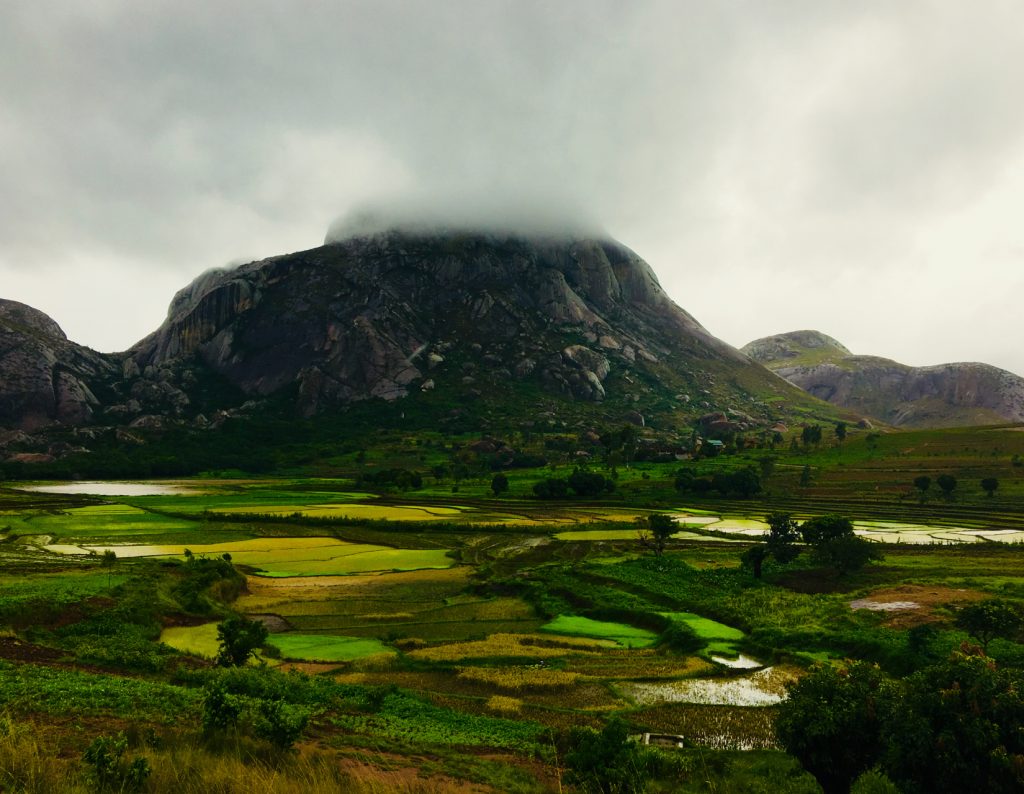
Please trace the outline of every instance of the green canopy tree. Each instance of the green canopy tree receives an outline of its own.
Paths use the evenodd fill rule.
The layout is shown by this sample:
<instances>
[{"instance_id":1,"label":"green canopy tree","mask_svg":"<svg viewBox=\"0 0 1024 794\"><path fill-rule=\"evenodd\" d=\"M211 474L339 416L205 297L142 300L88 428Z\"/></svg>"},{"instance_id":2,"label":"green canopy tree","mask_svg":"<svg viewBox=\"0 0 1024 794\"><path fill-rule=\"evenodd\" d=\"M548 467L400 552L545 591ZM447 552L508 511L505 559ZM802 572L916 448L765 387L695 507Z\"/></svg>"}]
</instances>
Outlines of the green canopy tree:
<instances>
[{"instance_id":1,"label":"green canopy tree","mask_svg":"<svg viewBox=\"0 0 1024 794\"><path fill-rule=\"evenodd\" d=\"M906 680L902 698L896 699L883 736L886 748L883 766L890 778L909 794L960 794L967 791L1000 794L1024 791L1024 679L1019 670L1001 669L990 659L981 655L957 652L947 661L922 670Z\"/></svg>"},{"instance_id":2,"label":"green canopy tree","mask_svg":"<svg viewBox=\"0 0 1024 794\"><path fill-rule=\"evenodd\" d=\"M981 487L986 493L988 497L992 497L999 486L999 482L997 478L993 477L982 478L980 483Z\"/></svg>"},{"instance_id":3,"label":"green canopy tree","mask_svg":"<svg viewBox=\"0 0 1024 794\"><path fill-rule=\"evenodd\" d=\"M855 662L843 667L817 665L805 676L789 688L788 697L780 704L775 726L777 735L784 749L798 759L805 769L817 779L825 794L849 794L852 783L860 774L874 766L882 753L881 727L886 709L884 705L888 693L880 670L875 666L861 662Z\"/></svg>"},{"instance_id":4,"label":"green canopy tree","mask_svg":"<svg viewBox=\"0 0 1024 794\"><path fill-rule=\"evenodd\" d=\"M1000 599L987 599L961 608L956 615L955 622L957 626L979 641L986 655L990 641L998 637L1012 638L1020 634L1024 626L1024 611L1016 604Z\"/></svg>"},{"instance_id":5,"label":"green canopy tree","mask_svg":"<svg viewBox=\"0 0 1024 794\"><path fill-rule=\"evenodd\" d=\"M219 648L216 658L216 665L224 667L244 666L268 638L268 630L263 623L242 617L230 617L221 623L217 629Z\"/></svg>"},{"instance_id":6,"label":"green canopy tree","mask_svg":"<svg viewBox=\"0 0 1024 794\"><path fill-rule=\"evenodd\" d=\"M654 552L655 556L659 556L663 554L668 541L679 529L678 525L668 515L651 513L644 519L640 519L640 526L638 530L638 538L641 546Z\"/></svg>"},{"instance_id":7,"label":"green canopy tree","mask_svg":"<svg viewBox=\"0 0 1024 794\"><path fill-rule=\"evenodd\" d=\"M871 542L856 536L852 523L848 518L836 515L824 515L805 521L800 530L805 543L811 547L812 554L818 563L836 569L840 576L858 570L870 562L882 559L882 554Z\"/></svg>"},{"instance_id":8,"label":"green canopy tree","mask_svg":"<svg viewBox=\"0 0 1024 794\"><path fill-rule=\"evenodd\" d=\"M789 513L773 512L767 516L766 521L770 527L765 542L751 547L740 557L745 568L750 569L756 578L761 578L763 565L770 556L784 565L796 558L800 553L800 547L796 545L801 537L797 523Z\"/></svg>"},{"instance_id":9,"label":"green canopy tree","mask_svg":"<svg viewBox=\"0 0 1024 794\"><path fill-rule=\"evenodd\" d=\"M496 497L501 495L509 490L509 483L508 478L505 474L498 473L493 476L491 483L491 490Z\"/></svg>"}]
</instances>

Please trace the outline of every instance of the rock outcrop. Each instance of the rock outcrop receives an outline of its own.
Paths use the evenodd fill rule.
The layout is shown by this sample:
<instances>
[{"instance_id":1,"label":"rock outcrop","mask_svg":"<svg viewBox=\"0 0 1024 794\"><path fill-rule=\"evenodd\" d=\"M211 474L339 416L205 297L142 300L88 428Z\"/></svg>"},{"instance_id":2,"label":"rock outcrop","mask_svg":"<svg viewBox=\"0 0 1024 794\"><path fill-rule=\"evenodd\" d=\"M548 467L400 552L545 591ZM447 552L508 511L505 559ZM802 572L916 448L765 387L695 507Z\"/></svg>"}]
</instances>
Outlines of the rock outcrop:
<instances>
[{"instance_id":1,"label":"rock outcrop","mask_svg":"<svg viewBox=\"0 0 1024 794\"><path fill-rule=\"evenodd\" d=\"M532 378L549 390L579 400L599 402L608 398L609 380L643 369L643 380L689 378L671 390L693 389L710 368L734 369L771 390L796 394L740 353L714 337L666 296L650 267L633 252L613 241L590 239L543 239L463 233L433 234L392 231L331 242L319 248L251 263L234 270L207 272L174 298L164 325L128 352L130 364L143 373L194 357L249 396L266 397L293 391L304 414L376 396L387 401L457 383L470 393Z\"/></svg>"},{"instance_id":2,"label":"rock outcrop","mask_svg":"<svg viewBox=\"0 0 1024 794\"><path fill-rule=\"evenodd\" d=\"M204 273L174 297L163 325L123 354L100 354L69 342L54 321L25 305L0 301L0 428L34 432L49 425L96 423L94 429L130 445L178 428L211 432L235 417L312 415L372 399L424 401L443 422L494 416L563 427L569 422L614 423L627 416L671 430L710 410L739 411L741 430L774 423L791 409L831 411L711 334L666 296L650 267L633 252L612 240L485 233L391 231L330 241L314 249ZM40 438L6 443L6 455L38 451L48 442Z\"/></svg>"},{"instance_id":3,"label":"rock outcrop","mask_svg":"<svg viewBox=\"0 0 1024 794\"><path fill-rule=\"evenodd\" d=\"M42 312L17 302L0 299L0 426L31 431L56 423L81 424L90 422L101 403L94 390L116 373L117 367L110 358L70 342L55 321Z\"/></svg>"},{"instance_id":4,"label":"rock outcrop","mask_svg":"<svg viewBox=\"0 0 1024 794\"><path fill-rule=\"evenodd\" d=\"M981 363L955 363L924 367L912 367L881 357L854 355L834 339L816 331L799 331L753 341L742 350L775 372L816 397L896 426L917 427L950 427L1024 421L1024 379L1005 370Z\"/></svg>"}]
</instances>

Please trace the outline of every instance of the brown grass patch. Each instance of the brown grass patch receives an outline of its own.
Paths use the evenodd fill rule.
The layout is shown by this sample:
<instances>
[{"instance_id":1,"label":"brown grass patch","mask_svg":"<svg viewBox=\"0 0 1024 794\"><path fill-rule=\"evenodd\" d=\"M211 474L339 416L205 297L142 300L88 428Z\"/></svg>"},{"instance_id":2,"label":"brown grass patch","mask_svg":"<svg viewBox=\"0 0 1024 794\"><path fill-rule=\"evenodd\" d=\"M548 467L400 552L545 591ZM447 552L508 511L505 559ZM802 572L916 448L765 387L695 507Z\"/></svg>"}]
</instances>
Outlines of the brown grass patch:
<instances>
[{"instance_id":1,"label":"brown grass patch","mask_svg":"<svg viewBox=\"0 0 1024 794\"><path fill-rule=\"evenodd\" d=\"M506 667L497 668L477 667L466 667L458 669L458 677L468 681L488 684L502 689L516 691L526 688L543 688L548 689L570 687L581 677L579 673L531 667Z\"/></svg>"},{"instance_id":2,"label":"brown grass patch","mask_svg":"<svg viewBox=\"0 0 1024 794\"><path fill-rule=\"evenodd\" d=\"M608 648L610 643L606 641L566 637L555 638L539 635L497 633L482 640L451 643L407 652L409 658L427 661L457 661L468 658L519 657L541 659L562 657L572 654L596 653Z\"/></svg>"}]
</instances>

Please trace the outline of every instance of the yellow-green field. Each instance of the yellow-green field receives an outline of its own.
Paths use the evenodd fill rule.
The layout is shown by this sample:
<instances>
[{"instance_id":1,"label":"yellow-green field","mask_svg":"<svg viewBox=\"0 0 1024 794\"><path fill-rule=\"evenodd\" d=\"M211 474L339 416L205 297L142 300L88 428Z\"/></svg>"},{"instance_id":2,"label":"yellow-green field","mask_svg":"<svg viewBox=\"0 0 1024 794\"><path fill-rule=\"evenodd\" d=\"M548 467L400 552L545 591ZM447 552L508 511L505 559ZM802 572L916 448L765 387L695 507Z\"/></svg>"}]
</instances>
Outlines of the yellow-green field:
<instances>
[{"instance_id":1,"label":"yellow-green field","mask_svg":"<svg viewBox=\"0 0 1024 794\"><path fill-rule=\"evenodd\" d=\"M280 577L359 573L377 571L449 567L453 562L444 550L397 549L369 544L350 543L333 538L299 537L295 538L262 538L224 543L187 545L181 544L117 545L94 546L88 545L50 544L44 548L55 553L77 555L102 554L108 550L120 557L157 557L182 556L188 548L196 557L218 557L229 553L233 562L257 568L262 576Z\"/></svg>"}]
</instances>

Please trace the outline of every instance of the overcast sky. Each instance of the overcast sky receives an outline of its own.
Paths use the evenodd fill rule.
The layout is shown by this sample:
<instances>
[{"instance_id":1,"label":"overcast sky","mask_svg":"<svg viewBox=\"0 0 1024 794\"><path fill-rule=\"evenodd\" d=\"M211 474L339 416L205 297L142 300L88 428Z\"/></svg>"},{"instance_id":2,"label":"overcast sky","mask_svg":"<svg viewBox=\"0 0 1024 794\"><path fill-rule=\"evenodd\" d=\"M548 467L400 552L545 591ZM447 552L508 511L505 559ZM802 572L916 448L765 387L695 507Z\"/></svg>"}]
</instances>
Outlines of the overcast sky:
<instances>
[{"instance_id":1,"label":"overcast sky","mask_svg":"<svg viewBox=\"0 0 1024 794\"><path fill-rule=\"evenodd\" d=\"M160 324L173 293L205 269L319 245L332 221L367 203L458 215L473 212L603 228L651 263L669 294L713 333L737 346L764 335L804 328L822 329L854 350L917 364L979 359L1024 374L1021 311L1024 283L1024 2L983 0L635 2L589 0L293 2L157 0L5 0L0 6L0 297L23 301L50 313L75 341L106 351L124 349Z\"/></svg>"}]
</instances>

